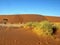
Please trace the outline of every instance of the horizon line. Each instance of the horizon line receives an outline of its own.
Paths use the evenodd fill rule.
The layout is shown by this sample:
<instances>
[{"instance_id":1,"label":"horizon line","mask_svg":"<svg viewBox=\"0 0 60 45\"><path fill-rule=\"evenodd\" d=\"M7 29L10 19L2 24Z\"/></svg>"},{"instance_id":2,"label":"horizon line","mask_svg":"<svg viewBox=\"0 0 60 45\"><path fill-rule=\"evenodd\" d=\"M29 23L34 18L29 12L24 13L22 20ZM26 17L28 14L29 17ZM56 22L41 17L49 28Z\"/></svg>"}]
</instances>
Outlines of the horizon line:
<instances>
[{"instance_id":1,"label":"horizon line","mask_svg":"<svg viewBox=\"0 0 60 45\"><path fill-rule=\"evenodd\" d=\"M39 14L29 14L25 13L27 14L0 14L0 16L11 15L37 15L48 16L56 17L60 17L60 16L49 15Z\"/></svg>"}]
</instances>

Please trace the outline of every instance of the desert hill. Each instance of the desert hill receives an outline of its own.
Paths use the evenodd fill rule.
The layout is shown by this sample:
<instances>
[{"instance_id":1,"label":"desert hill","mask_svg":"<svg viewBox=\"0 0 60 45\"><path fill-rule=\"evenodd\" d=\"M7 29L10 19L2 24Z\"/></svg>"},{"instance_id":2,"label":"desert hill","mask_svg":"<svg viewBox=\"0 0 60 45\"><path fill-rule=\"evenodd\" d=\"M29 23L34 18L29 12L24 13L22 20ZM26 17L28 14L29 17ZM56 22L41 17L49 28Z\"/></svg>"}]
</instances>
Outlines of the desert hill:
<instances>
[{"instance_id":1,"label":"desert hill","mask_svg":"<svg viewBox=\"0 0 60 45\"><path fill-rule=\"evenodd\" d=\"M49 16L45 16L34 14L18 14L14 15L0 15L0 23L2 23L4 19L7 19L8 21L8 23L13 23L11 24L16 23L24 23L32 21L38 21L38 22L43 20L47 20L53 22L60 22L60 17L55 17Z\"/></svg>"},{"instance_id":2,"label":"desert hill","mask_svg":"<svg viewBox=\"0 0 60 45\"><path fill-rule=\"evenodd\" d=\"M60 22L60 17L49 16L45 16L45 17L48 21L55 22Z\"/></svg>"}]
</instances>

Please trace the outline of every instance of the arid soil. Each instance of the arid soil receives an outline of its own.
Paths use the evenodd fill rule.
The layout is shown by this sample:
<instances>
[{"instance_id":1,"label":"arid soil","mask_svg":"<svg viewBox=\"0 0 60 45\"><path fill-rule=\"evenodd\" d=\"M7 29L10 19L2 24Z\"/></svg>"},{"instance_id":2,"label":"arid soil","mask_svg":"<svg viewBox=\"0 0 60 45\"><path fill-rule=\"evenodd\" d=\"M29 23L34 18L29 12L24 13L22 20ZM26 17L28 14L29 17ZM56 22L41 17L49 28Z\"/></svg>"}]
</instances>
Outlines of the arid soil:
<instances>
[{"instance_id":1,"label":"arid soil","mask_svg":"<svg viewBox=\"0 0 60 45\"><path fill-rule=\"evenodd\" d=\"M40 37L38 36L29 29L25 29L20 27L21 28L17 27L6 27L0 26L0 45L60 45L60 30L57 30L55 36L54 34L55 37L54 38L50 37ZM34 22L38 21L38 22L43 20L47 20L53 22L59 22L60 24L60 19L59 21L60 17L55 17L43 16L32 14L28 14L30 15L26 14L24 15L18 15L4 16L0 16L0 22L1 24L5 22L4 21L3 19L8 19L7 23L16 24L20 23L24 23L32 21L36 21Z\"/></svg>"}]
</instances>

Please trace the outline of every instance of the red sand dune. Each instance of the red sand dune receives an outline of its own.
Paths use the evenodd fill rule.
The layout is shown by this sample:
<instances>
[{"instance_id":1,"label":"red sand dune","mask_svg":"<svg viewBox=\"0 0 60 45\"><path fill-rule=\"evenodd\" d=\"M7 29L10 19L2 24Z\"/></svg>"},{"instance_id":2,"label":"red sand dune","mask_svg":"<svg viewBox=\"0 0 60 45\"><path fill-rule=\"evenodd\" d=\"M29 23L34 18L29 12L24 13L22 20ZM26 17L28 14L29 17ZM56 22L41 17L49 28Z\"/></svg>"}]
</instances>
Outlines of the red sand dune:
<instances>
[{"instance_id":1,"label":"red sand dune","mask_svg":"<svg viewBox=\"0 0 60 45\"><path fill-rule=\"evenodd\" d=\"M60 45L60 37L59 39L60 32L59 30L58 32L59 34L56 35L57 36L59 37L55 39L53 39L49 37L50 38L46 37L40 37L40 38L35 34L30 31L32 30L25 30L24 28L12 27L4 27L0 26L0 45ZM3 23L4 20L2 19L8 19L8 23L14 23L12 24L17 23L24 23L32 21L38 21L47 20L53 22L60 22L59 18L60 20L60 17L54 17L44 16L32 14L24 14L26 15L22 14L24 15L16 15L6 16L8 15L4 16L0 16L0 23Z\"/></svg>"},{"instance_id":2,"label":"red sand dune","mask_svg":"<svg viewBox=\"0 0 60 45\"><path fill-rule=\"evenodd\" d=\"M0 22L4 21L2 20L4 19L8 19L8 22L11 23L24 23L32 21L38 21L47 20L53 22L60 22L60 17L55 17L49 16L45 16L33 14L21 14L19 15L4 15L2 16L1 14L0 18Z\"/></svg>"},{"instance_id":3,"label":"red sand dune","mask_svg":"<svg viewBox=\"0 0 60 45\"><path fill-rule=\"evenodd\" d=\"M60 17L55 17L49 16L45 16L45 17L48 21L55 22L60 22Z\"/></svg>"}]
</instances>

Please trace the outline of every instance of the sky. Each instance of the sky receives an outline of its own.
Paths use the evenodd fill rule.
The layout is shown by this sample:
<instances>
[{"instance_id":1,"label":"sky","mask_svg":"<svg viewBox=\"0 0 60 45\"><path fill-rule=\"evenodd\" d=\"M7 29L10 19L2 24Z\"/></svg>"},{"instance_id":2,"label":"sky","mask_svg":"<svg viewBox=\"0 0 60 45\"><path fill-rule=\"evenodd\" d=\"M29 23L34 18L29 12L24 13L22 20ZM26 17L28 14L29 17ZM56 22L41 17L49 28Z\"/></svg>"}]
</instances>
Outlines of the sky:
<instances>
[{"instance_id":1,"label":"sky","mask_svg":"<svg viewBox=\"0 0 60 45\"><path fill-rule=\"evenodd\" d=\"M0 14L40 14L48 16L60 16L60 0L0 0Z\"/></svg>"}]
</instances>

